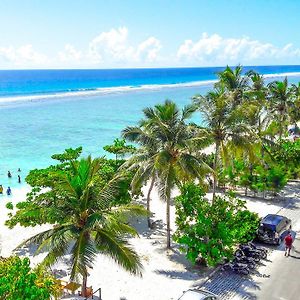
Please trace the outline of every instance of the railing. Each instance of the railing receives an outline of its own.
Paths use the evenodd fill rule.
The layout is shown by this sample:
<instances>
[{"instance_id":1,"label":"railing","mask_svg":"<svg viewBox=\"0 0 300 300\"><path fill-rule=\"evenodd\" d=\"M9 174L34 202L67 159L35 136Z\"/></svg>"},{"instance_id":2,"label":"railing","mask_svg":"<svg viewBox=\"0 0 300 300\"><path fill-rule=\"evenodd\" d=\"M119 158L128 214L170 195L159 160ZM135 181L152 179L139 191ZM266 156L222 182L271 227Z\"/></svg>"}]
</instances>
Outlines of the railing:
<instances>
[{"instance_id":1,"label":"railing","mask_svg":"<svg viewBox=\"0 0 300 300\"><path fill-rule=\"evenodd\" d=\"M99 300L102 300L101 295L101 288L99 288L89 296L85 298L85 300L89 299L93 299L93 297L99 290Z\"/></svg>"}]
</instances>

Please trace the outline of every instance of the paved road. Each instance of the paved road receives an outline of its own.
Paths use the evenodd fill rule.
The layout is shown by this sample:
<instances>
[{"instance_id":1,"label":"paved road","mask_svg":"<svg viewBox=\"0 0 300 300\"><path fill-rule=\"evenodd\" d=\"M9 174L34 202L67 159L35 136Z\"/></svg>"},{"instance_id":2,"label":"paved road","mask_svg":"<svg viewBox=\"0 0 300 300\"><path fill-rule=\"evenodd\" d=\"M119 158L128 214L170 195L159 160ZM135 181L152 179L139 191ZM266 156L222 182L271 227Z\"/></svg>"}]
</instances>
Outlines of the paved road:
<instances>
[{"instance_id":1,"label":"paved road","mask_svg":"<svg viewBox=\"0 0 300 300\"><path fill-rule=\"evenodd\" d=\"M268 256L268 260L263 262L251 276L246 277L242 277L238 275L221 272L218 273L202 287L219 295L221 300L236 300L240 299L251 300L300 300L300 184L298 184L295 196L290 199L290 204L279 213L292 219L294 238L295 236L294 247L289 258L284 256L284 244L276 248L269 247L271 251Z\"/></svg>"},{"instance_id":2,"label":"paved road","mask_svg":"<svg viewBox=\"0 0 300 300\"><path fill-rule=\"evenodd\" d=\"M263 279L261 282L257 281L258 289L252 293L257 296L257 299L290 300L300 300L300 287L299 283L300 267L300 238L296 236L294 243L294 251L292 251L290 257L284 257L284 251L277 251L280 253L276 253L276 261L269 265L267 273L271 276L267 279Z\"/></svg>"}]
</instances>

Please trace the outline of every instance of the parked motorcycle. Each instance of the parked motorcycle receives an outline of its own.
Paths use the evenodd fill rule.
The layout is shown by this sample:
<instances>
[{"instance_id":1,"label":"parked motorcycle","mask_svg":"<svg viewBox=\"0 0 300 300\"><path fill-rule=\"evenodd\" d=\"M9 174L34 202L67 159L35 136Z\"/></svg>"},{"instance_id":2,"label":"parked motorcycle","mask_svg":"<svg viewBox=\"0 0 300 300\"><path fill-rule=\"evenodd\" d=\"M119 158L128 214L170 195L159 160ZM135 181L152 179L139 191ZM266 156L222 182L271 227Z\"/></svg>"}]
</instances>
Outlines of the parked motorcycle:
<instances>
[{"instance_id":1,"label":"parked motorcycle","mask_svg":"<svg viewBox=\"0 0 300 300\"><path fill-rule=\"evenodd\" d=\"M244 252L246 256L254 257L256 256L260 258L261 259L266 258L266 253L256 249L254 249L250 246L248 244L246 245L240 245L239 248L240 249Z\"/></svg>"},{"instance_id":2,"label":"parked motorcycle","mask_svg":"<svg viewBox=\"0 0 300 300\"><path fill-rule=\"evenodd\" d=\"M225 263L227 264L223 265L222 270L227 271L232 271L239 274L244 275L249 275L250 273L250 271L247 265L239 263Z\"/></svg>"},{"instance_id":3,"label":"parked motorcycle","mask_svg":"<svg viewBox=\"0 0 300 300\"><path fill-rule=\"evenodd\" d=\"M261 257L260 253L255 252L251 251L245 251L241 249L237 249L234 254L235 257L244 257L242 256L251 257L257 264L260 261Z\"/></svg>"},{"instance_id":4,"label":"parked motorcycle","mask_svg":"<svg viewBox=\"0 0 300 300\"><path fill-rule=\"evenodd\" d=\"M255 269L256 265L255 260L254 262L253 258L244 256L239 256L241 257L235 257L232 262L235 263L241 263L247 265L247 267L251 270Z\"/></svg>"},{"instance_id":5,"label":"parked motorcycle","mask_svg":"<svg viewBox=\"0 0 300 300\"><path fill-rule=\"evenodd\" d=\"M263 260L264 259L268 258L267 257L268 251L266 248L256 246L254 243L250 242L248 242L248 244L253 250L257 250L261 252Z\"/></svg>"}]
</instances>

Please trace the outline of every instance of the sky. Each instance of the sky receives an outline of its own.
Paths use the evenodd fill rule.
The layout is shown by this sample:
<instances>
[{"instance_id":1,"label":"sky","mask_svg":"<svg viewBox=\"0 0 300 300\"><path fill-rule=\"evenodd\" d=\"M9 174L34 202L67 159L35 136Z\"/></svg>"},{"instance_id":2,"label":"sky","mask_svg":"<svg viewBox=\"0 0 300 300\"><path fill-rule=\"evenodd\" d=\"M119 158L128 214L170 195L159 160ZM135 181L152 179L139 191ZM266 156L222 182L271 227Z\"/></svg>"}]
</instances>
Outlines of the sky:
<instances>
[{"instance_id":1,"label":"sky","mask_svg":"<svg viewBox=\"0 0 300 300\"><path fill-rule=\"evenodd\" d=\"M300 0L151 0L0 0L0 69L82 68L127 68L160 67L197 67L234 65L238 64L249 65L273 65L300 64L300 37L299 33L300 23Z\"/></svg>"}]
</instances>

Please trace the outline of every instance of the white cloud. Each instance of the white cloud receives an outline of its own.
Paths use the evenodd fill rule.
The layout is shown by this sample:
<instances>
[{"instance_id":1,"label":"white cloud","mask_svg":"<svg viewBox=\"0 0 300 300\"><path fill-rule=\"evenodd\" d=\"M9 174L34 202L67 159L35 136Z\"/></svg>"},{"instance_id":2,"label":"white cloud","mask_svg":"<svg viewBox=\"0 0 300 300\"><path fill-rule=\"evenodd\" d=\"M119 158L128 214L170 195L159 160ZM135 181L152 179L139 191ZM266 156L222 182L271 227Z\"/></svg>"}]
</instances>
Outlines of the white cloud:
<instances>
[{"instance_id":1,"label":"white cloud","mask_svg":"<svg viewBox=\"0 0 300 300\"><path fill-rule=\"evenodd\" d=\"M12 64L13 66L22 67L30 66L43 65L47 63L49 61L47 56L34 50L32 45L31 44L27 44L22 46L18 48L12 47L14 46L4 47L0 47L0 58L2 58L8 64Z\"/></svg>"},{"instance_id":2,"label":"white cloud","mask_svg":"<svg viewBox=\"0 0 300 300\"><path fill-rule=\"evenodd\" d=\"M248 37L234 38L224 38L217 34L209 35L207 33L203 33L201 37L198 41L186 40L178 47L177 56L179 62L188 62L199 63L207 65L220 64L254 63L260 61L265 64L268 63L274 63L291 59L300 58L300 49L296 48L291 44L288 44L281 48L269 43L261 42L257 40L253 40Z\"/></svg>"},{"instance_id":3,"label":"white cloud","mask_svg":"<svg viewBox=\"0 0 300 300\"><path fill-rule=\"evenodd\" d=\"M166 50L162 53L162 45L160 40L153 36L150 36L143 40L133 43L129 31L127 27L118 27L101 33L90 40L90 42L77 48L71 44L65 44L64 48L57 52L44 54L37 51L30 43L19 47L11 46L0 46L0 68L64 68L81 67L85 68L136 67L191 66L211 66L231 64L232 65L239 63L246 65L257 64L265 65L270 64L293 64L299 60L300 56L300 49L289 43L281 47L275 45L271 43L255 40L246 36L235 38L231 38L223 37L218 34L211 34L203 33L199 40L186 40L176 49Z\"/></svg>"},{"instance_id":4,"label":"white cloud","mask_svg":"<svg viewBox=\"0 0 300 300\"><path fill-rule=\"evenodd\" d=\"M136 56L140 59L143 60L143 59L150 62L157 60L161 46L162 48L160 41L154 37L149 37L148 39L138 45L136 52Z\"/></svg>"},{"instance_id":5,"label":"white cloud","mask_svg":"<svg viewBox=\"0 0 300 300\"><path fill-rule=\"evenodd\" d=\"M74 46L70 45L71 44L66 44L64 48L64 51L60 51L58 54L59 60L63 62L77 62L82 58L82 54L81 51L77 51Z\"/></svg>"},{"instance_id":6,"label":"white cloud","mask_svg":"<svg viewBox=\"0 0 300 300\"><path fill-rule=\"evenodd\" d=\"M97 63L118 63L124 63L128 64L132 63L134 64L138 63L142 64L156 61L158 58L159 52L161 48L161 44L159 40L154 37L150 37L144 41L135 46L130 45L128 38L129 35L127 27L120 27L117 29L112 29L107 32L103 32L96 37L90 42L89 46L88 55L89 59Z\"/></svg>"}]
</instances>

